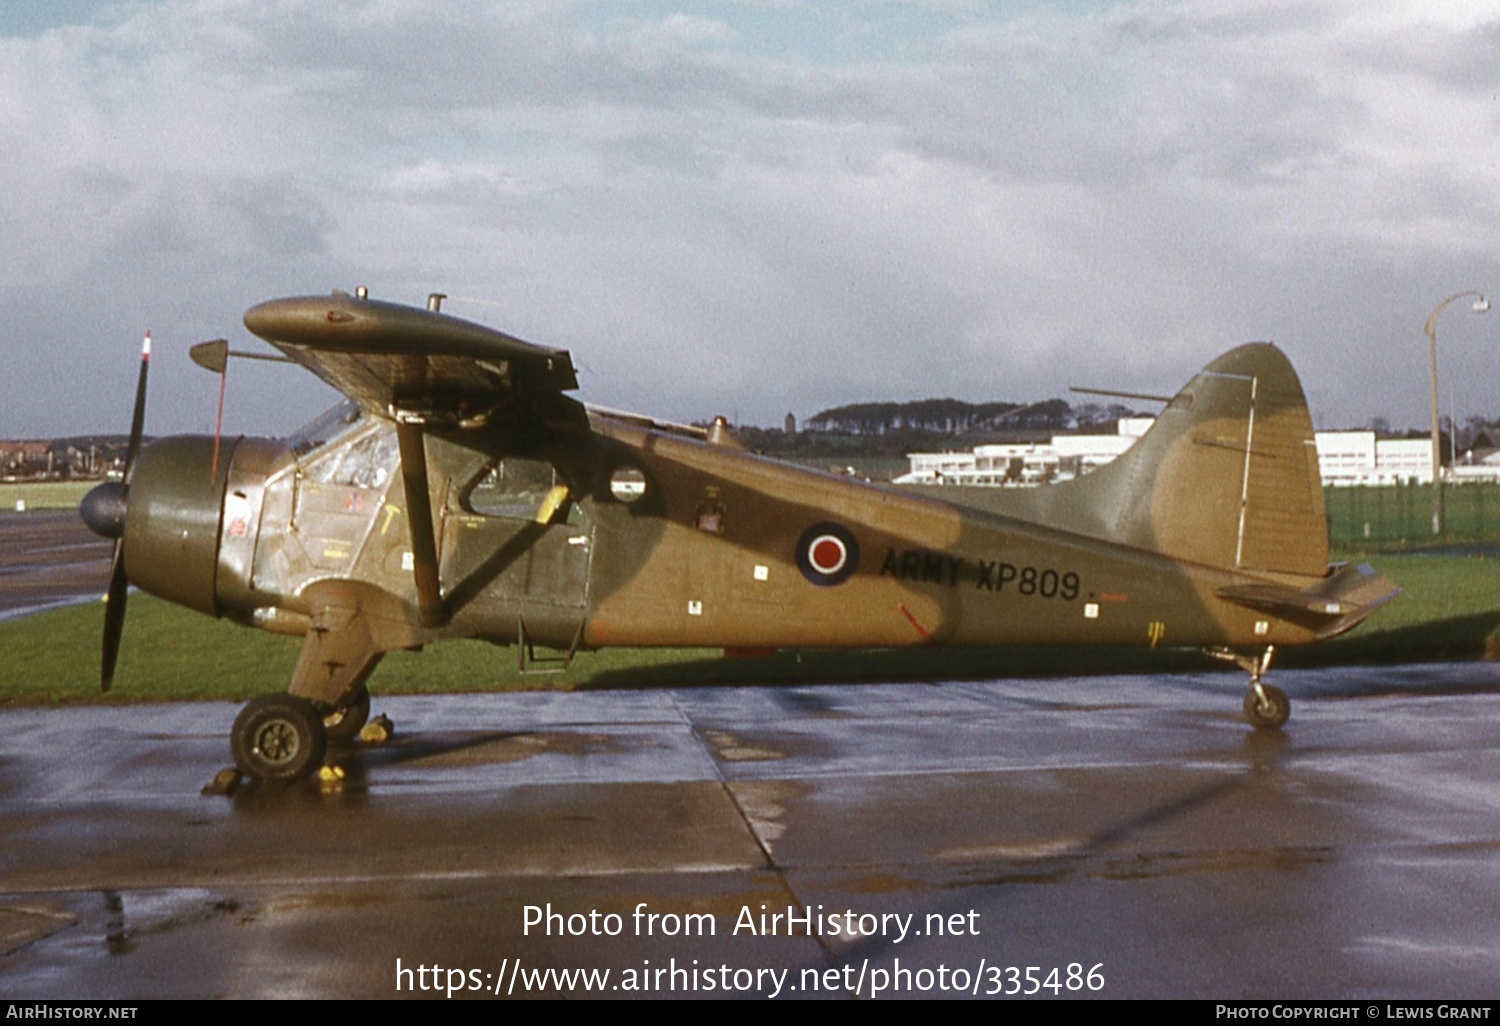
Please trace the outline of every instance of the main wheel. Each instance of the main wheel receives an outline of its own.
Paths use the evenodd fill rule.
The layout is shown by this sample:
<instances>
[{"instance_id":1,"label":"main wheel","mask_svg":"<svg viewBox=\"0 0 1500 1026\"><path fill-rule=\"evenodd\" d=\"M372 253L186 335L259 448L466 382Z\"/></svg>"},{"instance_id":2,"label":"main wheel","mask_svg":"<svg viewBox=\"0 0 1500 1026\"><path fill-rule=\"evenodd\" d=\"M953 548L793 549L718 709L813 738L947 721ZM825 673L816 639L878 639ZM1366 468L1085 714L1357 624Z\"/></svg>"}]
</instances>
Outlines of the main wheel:
<instances>
[{"instance_id":1,"label":"main wheel","mask_svg":"<svg viewBox=\"0 0 1500 1026\"><path fill-rule=\"evenodd\" d=\"M1285 693L1275 686L1262 683L1261 688L1266 696L1263 702L1253 687L1247 692L1243 707L1245 717L1257 730L1267 730L1278 729L1286 723L1290 714L1290 702Z\"/></svg>"},{"instance_id":2,"label":"main wheel","mask_svg":"<svg viewBox=\"0 0 1500 1026\"><path fill-rule=\"evenodd\" d=\"M232 729L231 746L235 763L242 773L259 780L291 782L305 777L321 766L326 750L327 736L321 717L309 702L285 693L252 699L239 713Z\"/></svg>"},{"instance_id":3,"label":"main wheel","mask_svg":"<svg viewBox=\"0 0 1500 1026\"><path fill-rule=\"evenodd\" d=\"M321 718L328 740L335 742L349 741L357 737L369 718L371 707L371 697L367 687L361 686L353 697L344 704L329 711Z\"/></svg>"}]
</instances>

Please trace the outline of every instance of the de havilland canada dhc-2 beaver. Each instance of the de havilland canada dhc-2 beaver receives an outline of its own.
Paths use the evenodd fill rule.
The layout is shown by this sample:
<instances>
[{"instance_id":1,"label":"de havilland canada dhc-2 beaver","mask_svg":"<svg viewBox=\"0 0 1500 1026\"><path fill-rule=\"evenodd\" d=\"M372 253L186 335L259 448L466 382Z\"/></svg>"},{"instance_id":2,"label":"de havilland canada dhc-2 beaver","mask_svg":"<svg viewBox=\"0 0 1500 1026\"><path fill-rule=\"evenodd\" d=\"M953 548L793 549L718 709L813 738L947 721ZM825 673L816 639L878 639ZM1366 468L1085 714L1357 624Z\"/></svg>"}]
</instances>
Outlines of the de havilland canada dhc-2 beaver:
<instances>
[{"instance_id":1,"label":"de havilland canada dhc-2 beaver","mask_svg":"<svg viewBox=\"0 0 1500 1026\"><path fill-rule=\"evenodd\" d=\"M1125 454L1083 478L1030 489L936 488L910 492L785 464L744 451L721 419L704 429L593 407L568 396L579 385L570 356L440 312L438 294L422 309L373 300L363 291L268 301L247 311L245 327L343 393L348 400L291 438L172 436L141 448L149 341L143 353L125 479L97 486L82 503L89 527L116 541L106 606L102 684L114 675L129 585L208 615L304 639L288 691L251 699L235 719L230 743L239 771L258 780L298 780L321 767L329 741L352 738L369 715L368 679L384 653L459 637L519 646L522 663L538 644L571 655L608 646L746 649L1057 645L1202 647L1249 672L1243 712L1256 729L1278 729L1290 715L1286 694L1263 680L1275 647L1325 640L1359 623L1398 590L1367 565L1331 565L1313 427L1296 373L1273 344L1246 344L1216 359L1170 399L1149 431ZM221 372L230 353L224 340L194 346L194 359Z\"/></svg>"}]
</instances>

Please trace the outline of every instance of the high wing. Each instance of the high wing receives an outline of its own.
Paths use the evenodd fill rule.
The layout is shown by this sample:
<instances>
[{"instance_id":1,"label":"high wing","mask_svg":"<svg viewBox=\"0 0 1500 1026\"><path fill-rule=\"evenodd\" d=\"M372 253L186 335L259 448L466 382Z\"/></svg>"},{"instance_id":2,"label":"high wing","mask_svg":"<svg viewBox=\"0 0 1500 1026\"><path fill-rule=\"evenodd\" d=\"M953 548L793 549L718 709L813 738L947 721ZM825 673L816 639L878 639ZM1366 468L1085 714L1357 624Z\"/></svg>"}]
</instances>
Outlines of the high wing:
<instances>
[{"instance_id":1,"label":"high wing","mask_svg":"<svg viewBox=\"0 0 1500 1026\"><path fill-rule=\"evenodd\" d=\"M331 295L272 300L249 309L244 318L245 326L373 414L432 425L471 427L487 424L503 411L526 408L579 386L569 352L531 344L490 328L447 315L335 292Z\"/></svg>"}]
</instances>

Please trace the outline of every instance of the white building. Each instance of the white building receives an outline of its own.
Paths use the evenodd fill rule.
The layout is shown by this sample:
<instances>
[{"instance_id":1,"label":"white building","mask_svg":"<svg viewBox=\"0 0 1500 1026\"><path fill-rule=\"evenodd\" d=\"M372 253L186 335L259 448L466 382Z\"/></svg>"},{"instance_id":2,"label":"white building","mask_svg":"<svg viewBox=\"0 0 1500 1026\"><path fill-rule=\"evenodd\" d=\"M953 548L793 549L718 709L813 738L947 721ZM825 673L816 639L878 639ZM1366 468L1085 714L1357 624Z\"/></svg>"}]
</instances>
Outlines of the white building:
<instances>
[{"instance_id":1,"label":"white building","mask_svg":"<svg viewBox=\"0 0 1500 1026\"><path fill-rule=\"evenodd\" d=\"M1372 430L1316 432L1315 436L1323 484L1337 486L1387 486L1399 484L1432 484L1431 442L1429 438L1406 439L1378 439Z\"/></svg>"},{"instance_id":2,"label":"white building","mask_svg":"<svg viewBox=\"0 0 1500 1026\"><path fill-rule=\"evenodd\" d=\"M898 484L1028 487L1082 476L1122 454L1153 424L1152 418L1121 419L1116 435L1054 435L1048 442L979 446L967 452L909 453L910 471L894 480ZM1372 430L1315 432L1322 483L1330 486L1432 484L1430 439L1379 439ZM1459 464L1445 470L1445 478L1455 483L1500 481L1500 461Z\"/></svg>"},{"instance_id":3,"label":"white building","mask_svg":"<svg viewBox=\"0 0 1500 1026\"><path fill-rule=\"evenodd\" d=\"M1048 442L981 445L967 452L909 453L910 471L894 480L896 484L955 485L1009 487L1027 487L1079 477L1109 462L1126 451L1151 426L1152 418L1127 418L1119 421L1117 435L1055 435Z\"/></svg>"}]
</instances>

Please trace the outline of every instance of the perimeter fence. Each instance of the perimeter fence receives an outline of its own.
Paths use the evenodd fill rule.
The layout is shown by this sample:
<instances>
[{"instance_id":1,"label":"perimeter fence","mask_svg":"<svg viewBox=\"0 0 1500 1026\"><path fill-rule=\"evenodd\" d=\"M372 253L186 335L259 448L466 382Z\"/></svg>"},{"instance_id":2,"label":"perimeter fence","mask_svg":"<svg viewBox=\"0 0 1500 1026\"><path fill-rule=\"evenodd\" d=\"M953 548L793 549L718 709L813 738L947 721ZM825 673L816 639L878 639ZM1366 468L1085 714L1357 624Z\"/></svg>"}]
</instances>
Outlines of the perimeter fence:
<instances>
[{"instance_id":1,"label":"perimeter fence","mask_svg":"<svg viewBox=\"0 0 1500 1026\"><path fill-rule=\"evenodd\" d=\"M1500 544L1500 484L1478 484L1446 485L1443 490L1444 515L1443 531L1435 536L1432 530L1432 489L1430 485L1326 487L1324 493L1331 546L1337 551L1397 551L1420 548Z\"/></svg>"}]
</instances>

